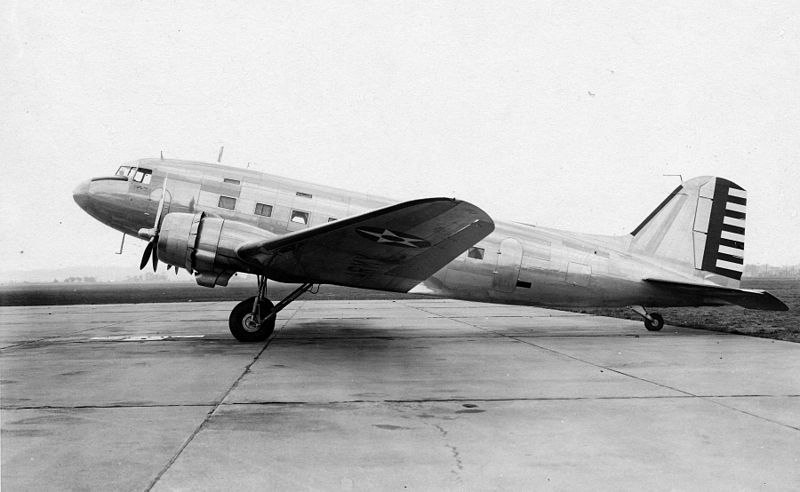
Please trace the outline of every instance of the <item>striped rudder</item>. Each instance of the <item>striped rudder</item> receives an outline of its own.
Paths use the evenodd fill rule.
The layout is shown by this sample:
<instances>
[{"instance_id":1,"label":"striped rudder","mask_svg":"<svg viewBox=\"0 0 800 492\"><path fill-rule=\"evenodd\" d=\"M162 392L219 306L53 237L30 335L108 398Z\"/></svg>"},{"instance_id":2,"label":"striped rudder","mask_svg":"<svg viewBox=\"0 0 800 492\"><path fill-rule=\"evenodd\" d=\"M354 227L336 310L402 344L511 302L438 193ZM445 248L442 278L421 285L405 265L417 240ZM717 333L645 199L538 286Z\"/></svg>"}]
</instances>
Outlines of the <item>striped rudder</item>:
<instances>
[{"instance_id":1,"label":"striped rudder","mask_svg":"<svg viewBox=\"0 0 800 492\"><path fill-rule=\"evenodd\" d=\"M738 288L743 269L746 193L741 187L724 178L704 176L688 180L676 189L632 232L630 251L656 260L667 268L723 286Z\"/></svg>"},{"instance_id":2,"label":"striped rudder","mask_svg":"<svg viewBox=\"0 0 800 492\"><path fill-rule=\"evenodd\" d=\"M717 178L701 187L695 224L695 242L704 243L701 270L718 274L738 281L741 277L744 269L744 249L746 206L746 191L739 186L723 178Z\"/></svg>"}]
</instances>

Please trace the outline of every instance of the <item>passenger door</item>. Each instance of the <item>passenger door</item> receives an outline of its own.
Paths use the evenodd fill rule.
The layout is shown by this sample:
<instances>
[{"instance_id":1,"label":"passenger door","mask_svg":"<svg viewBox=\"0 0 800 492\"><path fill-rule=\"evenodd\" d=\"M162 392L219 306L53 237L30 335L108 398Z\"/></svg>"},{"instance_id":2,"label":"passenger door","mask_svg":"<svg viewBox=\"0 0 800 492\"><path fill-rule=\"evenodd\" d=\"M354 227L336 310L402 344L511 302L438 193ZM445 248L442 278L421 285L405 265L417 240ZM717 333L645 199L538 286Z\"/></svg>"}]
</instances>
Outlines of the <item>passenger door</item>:
<instances>
[{"instance_id":1,"label":"passenger door","mask_svg":"<svg viewBox=\"0 0 800 492\"><path fill-rule=\"evenodd\" d=\"M514 291L519 275L521 263L523 255L523 248L520 242L514 238L508 238L501 241L497 256L497 262L493 274L492 288L497 291L509 293Z\"/></svg>"}]
</instances>

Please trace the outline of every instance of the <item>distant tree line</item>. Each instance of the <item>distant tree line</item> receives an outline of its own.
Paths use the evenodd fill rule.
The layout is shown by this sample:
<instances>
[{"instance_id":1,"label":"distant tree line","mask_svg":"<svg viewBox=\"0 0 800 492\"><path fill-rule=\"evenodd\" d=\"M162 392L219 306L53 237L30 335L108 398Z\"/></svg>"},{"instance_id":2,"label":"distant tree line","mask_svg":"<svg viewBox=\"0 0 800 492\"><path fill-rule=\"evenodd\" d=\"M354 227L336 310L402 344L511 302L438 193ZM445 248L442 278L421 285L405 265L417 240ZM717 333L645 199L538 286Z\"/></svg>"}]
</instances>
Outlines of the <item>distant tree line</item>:
<instances>
[{"instance_id":1,"label":"distant tree line","mask_svg":"<svg viewBox=\"0 0 800 492\"><path fill-rule=\"evenodd\" d=\"M164 273L152 273L146 272L142 274L134 276L129 276L124 279L124 282L161 282L171 280L171 277ZM98 280L97 277L91 276L70 276L60 281L54 278L53 283L90 283L107 282L110 280Z\"/></svg>"},{"instance_id":2,"label":"distant tree line","mask_svg":"<svg viewBox=\"0 0 800 492\"><path fill-rule=\"evenodd\" d=\"M751 265L745 265L744 276L749 277L761 277L784 278L800 278L800 265L778 266L774 266L766 264L753 264Z\"/></svg>"},{"instance_id":3,"label":"distant tree line","mask_svg":"<svg viewBox=\"0 0 800 492\"><path fill-rule=\"evenodd\" d=\"M96 277L90 277L86 276L88 277L69 277L63 280L64 283L95 283L97 282ZM53 282L58 283L57 279Z\"/></svg>"}]
</instances>

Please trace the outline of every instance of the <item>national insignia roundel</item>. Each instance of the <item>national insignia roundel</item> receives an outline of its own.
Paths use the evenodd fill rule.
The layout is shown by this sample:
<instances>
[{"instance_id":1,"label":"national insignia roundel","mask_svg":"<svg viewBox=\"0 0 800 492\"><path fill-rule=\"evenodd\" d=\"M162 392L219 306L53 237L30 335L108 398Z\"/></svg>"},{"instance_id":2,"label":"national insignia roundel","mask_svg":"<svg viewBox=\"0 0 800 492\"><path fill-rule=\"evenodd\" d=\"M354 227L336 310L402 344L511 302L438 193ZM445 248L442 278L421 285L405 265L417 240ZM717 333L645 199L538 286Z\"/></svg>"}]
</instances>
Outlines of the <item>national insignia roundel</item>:
<instances>
[{"instance_id":1,"label":"national insignia roundel","mask_svg":"<svg viewBox=\"0 0 800 492\"><path fill-rule=\"evenodd\" d=\"M426 248L432 246L429 242L421 238L405 233L396 232L385 228L369 227L360 227L355 230L361 236L381 244L385 244L393 246L412 248Z\"/></svg>"}]
</instances>

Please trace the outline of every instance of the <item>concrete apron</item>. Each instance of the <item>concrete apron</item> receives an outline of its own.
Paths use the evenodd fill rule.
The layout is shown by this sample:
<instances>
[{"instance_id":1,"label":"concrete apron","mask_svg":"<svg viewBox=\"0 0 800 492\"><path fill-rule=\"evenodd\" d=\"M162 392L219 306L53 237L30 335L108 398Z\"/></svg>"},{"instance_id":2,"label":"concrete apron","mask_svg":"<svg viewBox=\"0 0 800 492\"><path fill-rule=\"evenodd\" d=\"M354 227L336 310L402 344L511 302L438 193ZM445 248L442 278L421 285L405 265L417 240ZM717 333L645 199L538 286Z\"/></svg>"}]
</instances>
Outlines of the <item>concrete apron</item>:
<instances>
[{"instance_id":1,"label":"concrete apron","mask_svg":"<svg viewBox=\"0 0 800 492\"><path fill-rule=\"evenodd\" d=\"M1 308L2 484L10 490L117 489L127 490L220 489L573 489L707 489L792 488L800 483L800 345L667 326L660 334L645 331L642 323L541 309L439 300L358 301L300 301L280 314L275 337L268 344L239 344L227 332L227 316L234 303L214 303Z\"/></svg>"}]
</instances>

